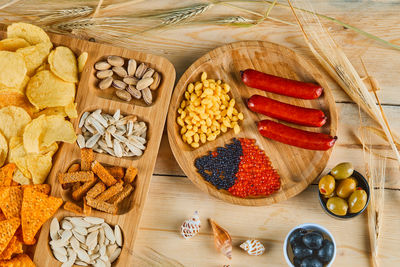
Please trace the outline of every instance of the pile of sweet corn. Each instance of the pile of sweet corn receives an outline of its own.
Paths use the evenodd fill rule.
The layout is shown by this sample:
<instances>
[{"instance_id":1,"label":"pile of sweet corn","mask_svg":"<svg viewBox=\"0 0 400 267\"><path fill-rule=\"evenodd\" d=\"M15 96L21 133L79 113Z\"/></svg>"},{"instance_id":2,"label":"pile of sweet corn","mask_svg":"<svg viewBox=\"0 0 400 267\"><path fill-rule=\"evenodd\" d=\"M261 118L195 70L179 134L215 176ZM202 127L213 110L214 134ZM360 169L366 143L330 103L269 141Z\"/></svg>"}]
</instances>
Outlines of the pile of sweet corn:
<instances>
[{"instance_id":1,"label":"pile of sweet corn","mask_svg":"<svg viewBox=\"0 0 400 267\"><path fill-rule=\"evenodd\" d=\"M203 72L201 76L201 81L189 84L184 94L184 98L181 103L178 112L177 122L181 127L180 132L183 141L196 148L208 141L215 140L217 136L228 131L229 128L233 129L236 135L240 132L240 128L238 121L244 119L243 113L239 112L235 107L235 100L230 98L228 94L230 90L230 86L220 80L207 79L207 73Z\"/></svg>"}]
</instances>

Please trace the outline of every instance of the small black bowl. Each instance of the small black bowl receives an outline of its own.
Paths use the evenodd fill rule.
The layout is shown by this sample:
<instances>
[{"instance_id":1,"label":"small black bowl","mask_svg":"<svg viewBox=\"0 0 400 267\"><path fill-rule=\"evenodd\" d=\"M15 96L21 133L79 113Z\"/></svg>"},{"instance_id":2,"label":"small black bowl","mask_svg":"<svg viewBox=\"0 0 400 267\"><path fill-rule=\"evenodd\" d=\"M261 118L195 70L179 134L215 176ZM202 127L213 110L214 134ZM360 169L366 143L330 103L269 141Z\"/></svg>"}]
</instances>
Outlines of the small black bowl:
<instances>
[{"instance_id":1,"label":"small black bowl","mask_svg":"<svg viewBox=\"0 0 400 267\"><path fill-rule=\"evenodd\" d=\"M369 203L370 197L370 188L368 182L364 176L363 176L358 172L354 170L353 174L350 176L354 178L358 181L358 185L357 188L361 188L366 191L367 197L367 201L363 209L361 210L357 213L347 213L346 215L342 216L336 215L327 209L326 204L326 200L322 194L318 191L319 193L319 199L321 206L326 213L331 216L337 219L342 219L344 220L353 218L364 212L364 211L367 207Z\"/></svg>"}]
</instances>

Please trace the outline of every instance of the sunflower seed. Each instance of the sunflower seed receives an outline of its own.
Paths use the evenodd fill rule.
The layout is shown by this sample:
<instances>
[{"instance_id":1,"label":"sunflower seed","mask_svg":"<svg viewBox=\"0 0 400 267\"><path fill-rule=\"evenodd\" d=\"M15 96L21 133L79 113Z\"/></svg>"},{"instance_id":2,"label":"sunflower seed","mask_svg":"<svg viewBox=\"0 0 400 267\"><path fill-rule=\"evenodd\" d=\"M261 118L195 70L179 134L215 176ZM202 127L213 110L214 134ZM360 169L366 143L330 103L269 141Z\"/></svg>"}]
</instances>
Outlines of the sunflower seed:
<instances>
[{"instance_id":1,"label":"sunflower seed","mask_svg":"<svg viewBox=\"0 0 400 267\"><path fill-rule=\"evenodd\" d=\"M137 62L133 59L131 59L128 61L128 65L127 70L129 76L133 76L135 74L137 66Z\"/></svg>"},{"instance_id":2,"label":"sunflower seed","mask_svg":"<svg viewBox=\"0 0 400 267\"><path fill-rule=\"evenodd\" d=\"M158 87L161 81L161 75L157 72L155 72L153 76L154 81L153 82L150 86L151 91L152 90L154 90L158 89Z\"/></svg>"},{"instance_id":3,"label":"sunflower seed","mask_svg":"<svg viewBox=\"0 0 400 267\"><path fill-rule=\"evenodd\" d=\"M126 124L131 121L134 122L138 121L137 120L137 116L135 115L130 115L126 116L123 118L119 120L122 124Z\"/></svg>"},{"instance_id":4,"label":"sunflower seed","mask_svg":"<svg viewBox=\"0 0 400 267\"><path fill-rule=\"evenodd\" d=\"M130 143L126 143L126 144L130 151L133 151L131 152L135 154L133 155L140 156L142 155L142 151L131 144Z\"/></svg>"},{"instance_id":5,"label":"sunflower seed","mask_svg":"<svg viewBox=\"0 0 400 267\"><path fill-rule=\"evenodd\" d=\"M92 137L87 140L86 145L87 148L91 148L94 147L94 146L100 138L102 136L98 133L96 133L96 134L92 136Z\"/></svg>"},{"instance_id":6,"label":"sunflower seed","mask_svg":"<svg viewBox=\"0 0 400 267\"><path fill-rule=\"evenodd\" d=\"M121 247L122 245L122 235L120 227L117 224L114 228L114 234L116 241L117 245Z\"/></svg>"},{"instance_id":7,"label":"sunflower seed","mask_svg":"<svg viewBox=\"0 0 400 267\"><path fill-rule=\"evenodd\" d=\"M141 150L145 150L145 148L142 143L141 143L135 139L133 137L130 141L129 139L129 143L137 148Z\"/></svg>"},{"instance_id":8,"label":"sunflower seed","mask_svg":"<svg viewBox=\"0 0 400 267\"><path fill-rule=\"evenodd\" d=\"M50 236L52 240L54 240L58 239L58 230L60 230L60 226L58 221L57 218L53 218L50 225Z\"/></svg>"},{"instance_id":9,"label":"sunflower seed","mask_svg":"<svg viewBox=\"0 0 400 267\"><path fill-rule=\"evenodd\" d=\"M109 261L112 263L118 258L121 252L121 248L117 248L109 258Z\"/></svg>"},{"instance_id":10,"label":"sunflower seed","mask_svg":"<svg viewBox=\"0 0 400 267\"><path fill-rule=\"evenodd\" d=\"M112 134L113 137L117 140L123 143L129 142L127 141L129 140L121 135L117 134Z\"/></svg>"},{"instance_id":11,"label":"sunflower seed","mask_svg":"<svg viewBox=\"0 0 400 267\"><path fill-rule=\"evenodd\" d=\"M88 112L84 112L81 117L79 123L78 127L81 128L82 128L84 124L86 119L90 113Z\"/></svg>"},{"instance_id":12,"label":"sunflower seed","mask_svg":"<svg viewBox=\"0 0 400 267\"><path fill-rule=\"evenodd\" d=\"M128 75L126 70L122 67L114 67L113 66L112 71L120 77L125 78L123 77L127 77L127 75Z\"/></svg>"},{"instance_id":13,"label":"sunflower seed","mask_svg":"<svg viewBox=\"0 0 400 267\"><path fill-rule=\"evenodd\" d=\"M143 99L147 105L151 105L152 103L152 95L151 90L147 87L141 90Z\"/></svg>"},{"instance_id":14,"label":"sunflower seed","mask_svg":"<svg viewBox=\"0 0 400 267\"><path fill-rule=\"evenodd\" d=\"M154 79L150 77L146 78L143 78L137 83L136 88L138 90L142 90L148 87L153 83Z\"/></svg>"},{"instance_id":15,"label":"sunflower seed","mask_svg":"<svg viewBox=\"0 0 400 267\"><path fill-rule=\"evenodd\" d=\"M147 69L147 65L145 63L141 63L137 68L135 73L135 77L139 79L141 79L146 71Z\"/></svg>"},{"instance_id":16,"label":"sunflower seed","mask_svg":"<svg viewBox=\"0 0 400 267\"><path fill-rule=\"evenodd\" d=\"M135 85L137 84L139 80L137 78L133 77L126 77L123 79L123 83L124 82L129 85Z\"/></svg>"},{"instance_id":17,"label":"sunflower seed","mask_svg":"<svg viewBox=\"0 0 400 267\"><path fill-rule=\"evenodd\" d=\"M126 89L128 93L130 93L134 98L139 99L143 96L142 95L141 91L138 90L134 87L136 86L130 85L126 88Z\"/></svg>"},{"instance_id":18,"label":"sunflower seed","mask_svg":"<svg viewBox=\"0 0 400 267\"><path fill-rule=\"evenodd\" d=\"M90 117L87 119L91 122L89 122L96 130L100 135L103 135L104 133L105 128L101 125L98 121L91 117Z\"/></svg>"},{"instance_id":19,"label":"sunflower seed","mask_svg":"<svg viewBox=\"0 0 400 267\"><path fill-rule=\"evenodd\" d=\"M132 98L132 97L127 91L123 90L116 90L115 92L117 96L118 97L123 100L127 102L129 102Z\"/></svg>"},{"instance_id":20,"label":"sunflower seed","mask_svg":"<svg viewBox=\"0 0 400 267\"><path fill-rule=\"evenodd\" d=\"M104 90L110 88L113 82L113 78L112 77L108 77L100 81L98 85L99 89Z\"/></svg>"},{"instance_id":21,"label":"sunflower seed","mask_svg":"<svg viewBox=\"0 0 400 267\"><path fill-rule=\"evenodd\" d=\"M129 121L127 125L127 130L128 128L127 135L128 136L132 135L133 129L133 121Z\"/></svg>"},{"instance_id":22,"label":"sunflower seed","mask_svg":"<svg viewBox=\"0 0 400 267\"><path fill-rule=\"evenodd\" d=\"M113 75L113 71L111 70L98 70L100 71L96 72L96 77L102 80L106 78L112 77Z\"/></svg>"},{"instance_id":23,"label":"sunflower seed","mask_svg":"<svg viewBox=\"0 0 400 267\"><path fill-rule=\"evenodd\" d=\"M77 143L79 147L80 148L84 148L85 146L85 139L83 135L81 134L80 133L77 137Z\"/></svg>"},{"instance_id":24,"label":"sunflower seed","mask_svg":"<svg viewBox=\"0 0 400 267\"><path fill-rule=\"evenodd\" d=\"M107 119L106 121L103 117L103 116L100 115L100 113L92 113L91 117L100 123L101 123L102 126L106 128L108 127Z\"/></svg>"},{"instance_id":25,"label":"sunflower seed","mask_svg":"<svg viewBox=\"0 0 400 267\"><path fill-rule=\"evenodd\" d=\"M114 139L113 146L115 155L117 156L115 157L122 157L122 148L118 140L116 139Z\"/></svg>"},{"instance_id":26,"label":"sunflower seed","mask_svg":"<svg viewBox=\"0 0 400 267\"><path fill-rule=\"evenodd\" d=\"M111 66L123 66L124 64L124 59L118 56L108 56L107 61Z\"/></svg>"},{"instance_id":27,"label":"sunflower seed","mask_svg":"<svg viewBox=\"0 0 400 267\"><path fill-rule=\"evenodd\" d=\"M106 70L110 68L111 66L110 64L104 61L101 61L97 62L94 66L94 68L97 70Z\"/></svg>"},{"instance_id":28,"label":"sunflower seed","mask_svg":"<svg viewBox=\"0 0 400 267\"><path fill-rule=\"evenodd\" d=\"M127 84L122 81L118 80L113 80L112 85L115 88L120 90L124 90L126 88Z\"/></svg>"}]
</instances>

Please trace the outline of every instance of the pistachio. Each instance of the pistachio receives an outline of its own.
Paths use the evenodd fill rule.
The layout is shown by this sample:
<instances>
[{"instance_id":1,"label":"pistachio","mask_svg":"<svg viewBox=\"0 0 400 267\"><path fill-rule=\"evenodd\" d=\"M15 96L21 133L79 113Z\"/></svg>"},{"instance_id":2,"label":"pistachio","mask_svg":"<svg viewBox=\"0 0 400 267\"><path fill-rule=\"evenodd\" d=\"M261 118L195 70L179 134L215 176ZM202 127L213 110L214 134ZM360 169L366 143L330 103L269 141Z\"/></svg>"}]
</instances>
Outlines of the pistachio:
<instances>
[{"instance_id":1,"label":"pistachio","mask_svg":"<svg viewBox=\"0 0 400 267\"><path fill-rule=\"evenodd\" d=\"M112 83L112 86L117 89L123 90L125 89L127 85L122 81L118 80L114 80Z\"/></svg>"},{"instance_id":2,"label":"pistachio","mask_svg":"<svg viewBox=\"0 0 400 267\"><path fill-rule=\"evenodd\" d=\"M134 59L130 59L128 62L128 64L127 71L129 76L133 76L135 74L137 67L137 63Z\"/></svg>"},{"instance_id":3,"label":"pistachio","mask_svg":"<svg viewBox=\"0 0 400 267\"><path fill-rule=\"evenodd\" d=\"M132 98L131 96L127 91L123 90L116 90L116 92L115 92L118 97L123 100L129 102Z\"/></svg>"},{"instance_id":4,"label":"pistachio","mask_svg":"<svg viewBox=\"0 0 400 267\"><path fill-rule=\"evenodd\" d=\"M123 78L127 76L127 70L126 72L125 68L121 67L113 67L112 70L114 73L118 75L118 76Z\"/></svg>"},{"instance_id":5,"label":"pistachio","mask_svg":"<svg viewBox=\"0 0 400 267\"><path fill-rule=\"evenodd\" d=\"M153 83L154 79L152 78L144 78L142 79L137 83L136 88L137 90L141 90L147 87L148 87Z\"/></svg>"},{"instance_id":6,"label":"pistachio","mask_svg":"<svg viewBox=\"0 0 400 267\"><path fill-rule=\"evenodd\" d=\"M161 79L161 75L157 72L155 72L153 76L154 81L153 82L150 86L151 91L152 90L154 90L158 89Z\"/></svg>"},{"instance_id":7,"label":"pistachio","mask_svg":"<svg viewBox=\"0 0 400 267\"><path fill-rule=\"evenodd\" d=\"M115 66L123 66L124 64L124 59L118 56L108 56L107 61L110 65Z\"/></svg>"},{"instance_id":8,"label":"pistachio","mask_svg":"<svg viewBox=\"0 0 400 267\"><path fill-rule=\"evenodd\" d=\"M102 71L97 71L96 73L96 77L100 79L105 79L103 78L111 77L113 75L113 71L111 70L100 70Z\"/></svg>"},{"instance_id":9,"label":"pistachio","mask_svg":"<svg viewBox=\"0 0 400 267\"><path fill-rule=\"evenodd\" d=\"M151 90L147 87L142 90L141 91L143 99L147 105L151 105L152 103L152 95Z\"/></svg>"},{"instance_id":10,"label":"pistachio","mask_svg":"<svg viewBox=\"0 0 400 267\"><path fill-rule=\"evenodd\" d=\"M122 80L127 84L130 85L135 85L137 84L139 80L137 78L133 77L126 77Z\"/></svg>"},{"instance_id":11,"label":"pistachio","mask_svg":"<svg viewBox=\"0 0 400 267\"><path fill-rule=\"evenodd\" d=\"M155 71L154 69L150 68L148 68L142 78L147 78L152 77Z\"/></svg>"},{"instance_id":12,"label":"pistachio","mask_svg":"<svg viewBox=\"0 0 400 267\"><path fill-rule=\"evenodd\" d=\"M94 65L94 66L96 70L106 70L110 68L111 66L110 64L104 61L100 61L98 62Z\"/></svg>"},{"instance_id":13,"label":"pistachio","mask_svg":"<svg viewBox=\"0 0 400 267\"><path fill-rule=\"evenodd\" d=\"M99 82L98 87L102 90L104 90L110 87L113 81L113 78L112 77L108 77L104 79Z\"/></svg>"},{"instance_id":14,"label":"pistachio","mask_svg":"<svg viewBox=\"0 0 400 267\"><path fill-rule=\"evenodd\" d=\"M141 79L145 73L147 69L147 65L145 63L141 63L137 68L135 73L135 77L139 79Z\"/></svg>"},{"instance_id":15,"label":"pistachio","mask_svg":"<svg viewBox=\"0 0 400 267\"><path fill-rule=\"evenodd\" d=\"M128 93L130 93L134 98L139 99L143 96L142 95L141 91L138 90L134 87L136 86L130 85L126 88L126 89Z\"/></svg>"}]
</instances>

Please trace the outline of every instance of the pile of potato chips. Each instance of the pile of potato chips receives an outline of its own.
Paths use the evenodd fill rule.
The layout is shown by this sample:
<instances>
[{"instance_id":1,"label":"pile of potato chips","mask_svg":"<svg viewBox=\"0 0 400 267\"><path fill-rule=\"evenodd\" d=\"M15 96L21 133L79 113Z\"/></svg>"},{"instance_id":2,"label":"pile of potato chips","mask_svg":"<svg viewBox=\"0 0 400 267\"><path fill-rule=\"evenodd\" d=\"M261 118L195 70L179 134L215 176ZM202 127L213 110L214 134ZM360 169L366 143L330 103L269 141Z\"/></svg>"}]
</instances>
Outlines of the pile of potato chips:
<instances>
[{"instance_id":1,"label":"pile of potato chips","mask_svg":"<svg viewBox=\"0 0 400 267\"><path fill-rule=\"evenodd\" d=\"M82 53L78 60L73 51L66 47L60 46L54 48L47 34L39 27L24 23L14 23L7 28L7 39L0 40L0 167L5 163L14 163L17 167L12 179L20 184L40 184L44 182L52 168L52 157L58 149L58 142L74 143L76 139L75 132L71 123L64 118L77 118L76 102L75 104L76 86L79 80L79 73L82 69L87 59L87 53Z\"/></svg>"}]
</instances>

